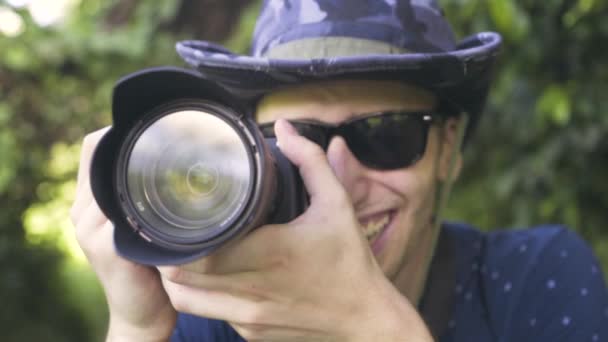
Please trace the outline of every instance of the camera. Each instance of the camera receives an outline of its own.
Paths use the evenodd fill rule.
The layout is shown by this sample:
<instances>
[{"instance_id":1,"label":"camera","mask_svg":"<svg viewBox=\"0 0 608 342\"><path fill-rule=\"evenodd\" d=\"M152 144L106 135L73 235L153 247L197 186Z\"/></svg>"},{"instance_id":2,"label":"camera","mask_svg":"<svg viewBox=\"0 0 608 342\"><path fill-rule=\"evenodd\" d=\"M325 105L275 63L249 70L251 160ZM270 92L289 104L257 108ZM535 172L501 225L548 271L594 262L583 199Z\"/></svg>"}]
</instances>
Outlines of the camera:
<instances>
[{"instance_id":1,"label":"camera","mask_svg":"<svg viewBox=\"0 0 608 342\"><path fill-rule=\"evenodd\" d=\"M112 126L100 141L93 154L90 177L93 195L102 211L114 225L114 241L117 252L122 256L138 263L149 265L182 264L207 255L225 244L241 237L257 227L270 223L286 223L301 214L308 205L308 198L298 171L279 150L274 137L265 137L253 119L253 106L193 70L171 67L145 69L129 75L116 82L112 99Z\"/></svg>"}]
</instances>

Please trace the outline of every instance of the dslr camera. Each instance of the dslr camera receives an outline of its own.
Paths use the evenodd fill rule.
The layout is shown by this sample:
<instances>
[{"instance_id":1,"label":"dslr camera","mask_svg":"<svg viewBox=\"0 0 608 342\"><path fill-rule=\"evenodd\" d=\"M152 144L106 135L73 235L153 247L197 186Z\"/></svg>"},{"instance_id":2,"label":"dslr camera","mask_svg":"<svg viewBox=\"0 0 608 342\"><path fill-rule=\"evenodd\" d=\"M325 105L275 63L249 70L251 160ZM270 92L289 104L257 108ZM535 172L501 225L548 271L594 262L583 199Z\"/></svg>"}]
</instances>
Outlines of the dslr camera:
<instances>
[{"instance_id":1,"label":"dslr camera","mask_svg":"<svg viewBox=\"0 0 608 342\"><path fill-rule=\"evenodd\" d=\"M112 127L102 138L93 154L90 178L94 197L103 212L114 225L114 242L118 253L129 260L148 265L182 264L207 255L218 248L264 224L288 222L303 212L308 205L308 197L298 172L277 147L275 137L266 136L254 121L252 105L238 99L216 83L207 80L195 70L167 67L143 70L127 76L117 82L112 96Z\"/></svg>"}]
</instances>

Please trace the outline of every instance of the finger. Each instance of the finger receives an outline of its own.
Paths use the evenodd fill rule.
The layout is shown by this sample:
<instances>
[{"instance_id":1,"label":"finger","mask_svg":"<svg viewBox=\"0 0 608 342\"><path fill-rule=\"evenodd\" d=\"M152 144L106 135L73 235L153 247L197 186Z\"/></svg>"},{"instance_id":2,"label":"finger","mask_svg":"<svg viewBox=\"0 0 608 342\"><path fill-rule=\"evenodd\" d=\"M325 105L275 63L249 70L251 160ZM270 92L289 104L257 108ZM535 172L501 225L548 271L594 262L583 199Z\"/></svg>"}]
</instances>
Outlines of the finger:
<instances>
[{"instance_id":1,"label":"finger","mask_svg":"<svg viewBox=\"0 0 608 342\"><path fill-rule=\"evenodd\" d=\"M246 324L244 323L228 322L239 334L242 337L248 341L290 341L294 342L301 341L321 341L325 336L317 331L293 326L277 325Z\"/></svg>"},{"instance_id":2,"label":"finger","mask_svg":"<svg viewBox=\"0 0 608 342\"><path fill-rule=\"evenodd\" d=\"M219 275L235 273L250 272L260 272L266 270L270 270L280 267L285 267L289 264L291 256L289 247L293 238L286 227L282 225L267 225L254 230L240 239L226 245L214 252L214 253L203 258L181 266L184 270L199 273L203 273Z\"/></svg>"},{"instance_id":3,"label":"finger","mask_svg":"<svg viewBox=\"0 0 608 342\"><path fill-rule=\"evenodd\" d=\"M226 292L201 288L197 288L174 283L163 277L161 277L162 282L166 292L172 304L177 311L219 320L229 320L244 323L251 323L259 319L256 319L258 308L255 302Z\"/></svg>"},{"instance_id":4,"label":"finger","mask_svg":"<svg viewBox=\"0 0 608 342\"><path fill-rule=\"evenodd\" d=\"M85 213L91 205L97 206L96 202L93 198L93 196L89 187L82 186L77 192L75 196L75 199L70 210L70 218L75 227L82 217L86 217Z\"/></svg>"},{"instance_id":5,"label":"finger","mask_svg":"<svg viewBox=\"0 0 608 342\"><path fill-rule=\"evenodd\" d=\"M297 132L288 121L282 119L275 122L275 131L281 151L292 163L298 167L301 176L308 192L311 197L318 197L327 198L335 194L340 194L344 191L334 174L327 160L325 153L320 146L300 135Z\"/></svg>"},{"instance_id":6,"label":"finger","mask_svg":"<svg viewBox=\"0 0 608 342\"><path fill-rule=\"evenodd\" d=\"M82 212L75 214L75 221L73 222L76 230L84 235L89 235L100 229L108 220L101 210L99 208L96 202L92 201Z\"/></svg>"},{"instance_id":7,"label":"finger","mask_svg":"<svg viewBox=\"0 0 608 342\"><path fill-rule=\"evenodd\" d=\"M299 328L301 321L291 319L295 313L289 311L286 305L274 305L269 301L251 299L219 290L211 290L204 288L198 288L175 283L161 277L166 292L174 308L178 311L208 318L227 321L237 326L248 340L260 340L263 336L267 340L272 336L276 337L301 336L320 336L317 331Z\"/></svg>"},{"instance_id":8,"label":"finger","mask_svg":"<svg viewBox=\"0 0 608 342\"><path fill-rule=\"evenodd\" d=\"M249 298L231 294L226 292L193 287L170 282L165 278L161 278L165 290L174 308L178 311L208 318L227 321L246 326L258 326L292 328L301 331L306 331L296 327L302 324L302 320L293 320L294 313L290 311L289 306L284 304L278 304L270 300L253 300Z\"/></svg>"},{"instance_id":9,"label":"finger","mask_svg":"<svg viewBox=\"0 0 608 342\"><path fill-rule=\"evenodd\" d=\"M89 181L90 167L91 160L95 149L101 139L111 127L106 127L89 134L84 138L81 149L79 168L77 178L77 197L75 201L79 199L82 195L85 199L90 195L92 198Z\"/></svg>"},{"instance_id":10,"label":"finger","mask_svg":"<svg viewBox=\"0 0 608 342\"><path fill-rule=\"evenodd\" d=\"M79 215L76 217L76 221L73 222L75 227L75 235L81 247L85 252L90 249L90 245L94 243L98 243L100 239L98 232L104 229L108 229L106 226L109 222L111 231L111 224L99 208L95 202L91 202L89 206Z\"/></svg>"},{"instance_id":11,"label":"finger","mask_svg":"<svg viewBox=\"0 0 608 342\"><path fill-rule=\"evenodd\" d=\"M228 293L237 296L257 301L262 300L268 292L264 287L264 283L263 276L258 273L248 273L250 272L228 274L224 275L206 274L190 271L178 266L159 266L158 269L163 279L168 282L185 286L204 289L211 291L216 291Z\"/></svg>"},{"instance_id":12,"label":"finger","mask_svg":"<svg viewBox=\"0 0 608 342\"><path fill-rule=\"evenodd\" d=\"M92 192L89 181L90 165L93 153L100 139L107 131L110 127L107 127L90 134L85 137L82 144L79 168L78 172L76 192L73 204L70 210L70 216L74 225L76 225L80 214L82 212L94 201Z\"/></svg>"}]
</instances>

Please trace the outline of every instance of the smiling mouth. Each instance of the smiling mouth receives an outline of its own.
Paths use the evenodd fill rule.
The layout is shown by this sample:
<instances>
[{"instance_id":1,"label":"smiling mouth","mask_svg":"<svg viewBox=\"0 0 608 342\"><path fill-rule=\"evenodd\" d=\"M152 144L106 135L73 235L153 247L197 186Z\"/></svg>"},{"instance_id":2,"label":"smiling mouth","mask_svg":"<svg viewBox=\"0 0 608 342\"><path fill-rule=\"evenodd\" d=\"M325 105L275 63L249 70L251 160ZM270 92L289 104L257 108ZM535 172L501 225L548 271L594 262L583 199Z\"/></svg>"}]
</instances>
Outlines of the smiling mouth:
<instances>
[{"instance_id":1,"label":"smiling mouth","mask_svg":"<svg viewBox=\"0 0 608 342\"><path fill-rule=\"evenodd\" d=\"M392 221L394 215L394 211L390 210L392 211L387 211L380 214L375 215L360 222L363 228L363 231L368 241L371 243L387 228Z\"/></svg>"}]
</instances>

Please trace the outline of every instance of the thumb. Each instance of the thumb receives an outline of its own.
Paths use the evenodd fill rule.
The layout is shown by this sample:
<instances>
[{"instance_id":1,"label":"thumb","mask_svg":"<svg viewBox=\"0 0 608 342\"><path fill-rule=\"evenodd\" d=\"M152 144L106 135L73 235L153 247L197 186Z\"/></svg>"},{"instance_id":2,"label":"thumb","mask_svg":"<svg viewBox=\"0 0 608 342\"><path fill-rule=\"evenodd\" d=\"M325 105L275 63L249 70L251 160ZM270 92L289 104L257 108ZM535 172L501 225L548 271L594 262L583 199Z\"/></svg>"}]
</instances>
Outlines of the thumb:
<instances>
[{"instance_id":1,"label":"thumb","mask_svg":"<svg viewBox=\"0 0 608 342\"><path fill-rule=\"evenodd\" d=\"M311 198L318 198L329 199L334 196L342 194L344 190L332 170L325 153L319 145L298 134L295 128L286 120L282 119L276 121L275 126L275 132L281 152L298 168L303 181Z\"/></svg>"}]
</instances>

